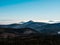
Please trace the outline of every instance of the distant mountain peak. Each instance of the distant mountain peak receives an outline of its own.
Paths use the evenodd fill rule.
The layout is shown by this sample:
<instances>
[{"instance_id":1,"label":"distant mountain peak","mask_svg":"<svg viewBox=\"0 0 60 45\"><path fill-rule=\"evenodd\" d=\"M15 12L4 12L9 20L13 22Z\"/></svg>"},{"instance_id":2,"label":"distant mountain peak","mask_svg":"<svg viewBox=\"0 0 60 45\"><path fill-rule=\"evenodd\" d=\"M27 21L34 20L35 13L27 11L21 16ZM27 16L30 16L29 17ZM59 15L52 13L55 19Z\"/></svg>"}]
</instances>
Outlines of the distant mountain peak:
<instances>
[{"instance_id":1,"label":"distant mountain peak","mask_svg":"<svg viewBox=\"0 0 60 45\"><path fill-rule=\"evenodd\" d=\"M27 22L35 22L31 20L29 21Z\"/></svg>"},{"instance_id":2,"label":"distant mountain peak","mask_svg":"<svg viewBox=\"0 0 60 45\"><path fill-rule=\"evenodd\" d=\"M56 21L50 20L48 21L50 22L54 22Z\"/></svg>"}]
</instances>

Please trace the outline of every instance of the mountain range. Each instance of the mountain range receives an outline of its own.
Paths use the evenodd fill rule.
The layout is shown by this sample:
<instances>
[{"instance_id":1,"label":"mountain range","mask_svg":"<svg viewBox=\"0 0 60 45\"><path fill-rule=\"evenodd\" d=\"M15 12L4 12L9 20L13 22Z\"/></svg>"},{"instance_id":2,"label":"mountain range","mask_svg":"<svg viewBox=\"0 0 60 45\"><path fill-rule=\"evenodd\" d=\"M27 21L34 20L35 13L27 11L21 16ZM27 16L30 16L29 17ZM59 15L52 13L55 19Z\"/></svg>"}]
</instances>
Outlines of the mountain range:
<instances>
[{"instance_id":1,"label":"mountain range","mask_svg":"<svg viewBox=\"0 0 60 45\"><path fill-rule=\"evenodd\" d=\"M26 28L31 29L36 32L46 34L53 34L51 35L55 34L59 34L58 33L60 30L60 23L55 23L51 24L42 22L38 22L30 21L20 24L14 24L4 25L0 25L0 29L3 28L16 29L22 29L17 32L21 31L21 30ZM11 31L13 30L8 30ZM15 32L16 32L16 31L15 30ZM30 32L31 32L31 31L30 30Z\"/></svg>"}]
</instances>

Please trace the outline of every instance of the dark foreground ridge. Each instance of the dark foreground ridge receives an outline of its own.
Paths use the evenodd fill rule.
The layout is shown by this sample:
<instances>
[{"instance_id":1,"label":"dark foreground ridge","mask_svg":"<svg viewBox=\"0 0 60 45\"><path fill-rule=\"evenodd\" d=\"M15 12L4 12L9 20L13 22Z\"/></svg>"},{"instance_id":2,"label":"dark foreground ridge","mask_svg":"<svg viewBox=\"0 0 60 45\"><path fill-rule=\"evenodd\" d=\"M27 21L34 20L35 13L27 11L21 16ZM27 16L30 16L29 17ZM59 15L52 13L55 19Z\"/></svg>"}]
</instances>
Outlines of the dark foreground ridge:
<instances>
[{"instance_id":1,"label":"dark foreground ridge","mask_svg":"<svg viewBox=\"0 0 60 45\"><path fill-rule=\"evenodd\" d=\"M40 35L40 36L33 35L29 35L29 36L16 37L12 38L14 37L3 38L0 38L0 45L60 45L60 34L59 36L57 35L52 35L54 36L48 35L50 36L44 36Z\"/></svg>"}]
</instances>

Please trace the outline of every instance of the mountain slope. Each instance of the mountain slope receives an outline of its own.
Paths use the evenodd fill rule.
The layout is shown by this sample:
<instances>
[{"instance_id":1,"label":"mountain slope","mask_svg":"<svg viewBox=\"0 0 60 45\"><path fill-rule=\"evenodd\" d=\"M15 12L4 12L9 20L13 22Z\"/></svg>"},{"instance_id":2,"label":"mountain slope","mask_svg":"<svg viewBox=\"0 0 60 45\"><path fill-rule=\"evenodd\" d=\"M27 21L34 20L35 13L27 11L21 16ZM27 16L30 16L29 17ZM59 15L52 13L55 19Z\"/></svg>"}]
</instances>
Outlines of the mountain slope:
<instances>
[{"instance_id":1,"label":"mountain slope","mask_svg":"<svg viewBox=\"0 0 60 45\"><path fill-rule=\"evenodd\" d=\"M55 23L53 24L49 24L41 27L43 28L41 31L41 33L50 34L54 33L52 34L58 34L58 33L60 30L60 23Z\"/></svg>"}]
</instances>

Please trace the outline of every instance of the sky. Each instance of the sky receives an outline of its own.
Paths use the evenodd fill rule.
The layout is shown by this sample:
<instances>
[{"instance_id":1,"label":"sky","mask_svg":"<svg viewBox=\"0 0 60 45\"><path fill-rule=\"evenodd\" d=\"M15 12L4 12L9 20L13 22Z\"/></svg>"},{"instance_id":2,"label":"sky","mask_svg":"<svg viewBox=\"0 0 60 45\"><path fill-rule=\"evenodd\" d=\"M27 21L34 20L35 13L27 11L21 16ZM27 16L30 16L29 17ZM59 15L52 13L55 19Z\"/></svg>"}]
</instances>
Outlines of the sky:
<instances>
[{"instance_id":1,"label":"sky","mask_svg":"<svg viewBox=\"0 0 60 45\"><path fill-rule=\"evenodd\" d=\"M14 23L18 23L18 22L32 20L37 21L41 21L54 20L60 20L60 0L0 0L0 24L5 24Z\"/></svg>"}]
</instances>

